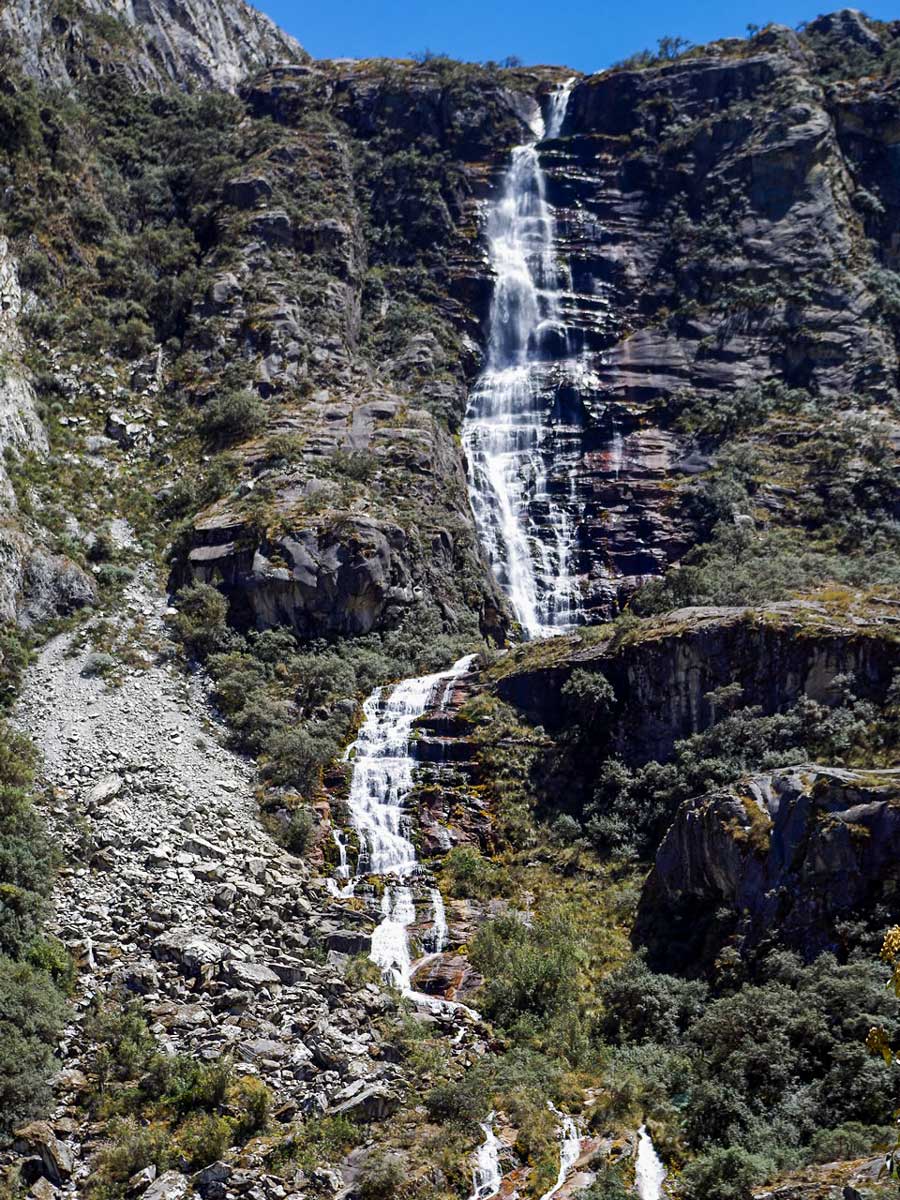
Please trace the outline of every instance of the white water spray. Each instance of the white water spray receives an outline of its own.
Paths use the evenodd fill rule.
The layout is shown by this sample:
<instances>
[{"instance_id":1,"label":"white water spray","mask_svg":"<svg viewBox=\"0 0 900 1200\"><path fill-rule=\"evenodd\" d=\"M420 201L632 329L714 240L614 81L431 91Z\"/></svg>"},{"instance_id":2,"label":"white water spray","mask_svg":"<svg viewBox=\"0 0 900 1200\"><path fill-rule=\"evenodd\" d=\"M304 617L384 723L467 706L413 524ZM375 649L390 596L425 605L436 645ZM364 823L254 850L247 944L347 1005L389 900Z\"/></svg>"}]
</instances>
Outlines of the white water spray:
<instances>
[{"instance_id":1,"label":"white water spray","mask_svg":"<svg viewBox=\"0 0 900 1200\"><path fill-rule=\"evenodd\" d=\"M498 1194L502 1181L502 1175L499 1156L501 1144L494 1131L493 1124L495 1114L491 1113L487 1121L479 1125L485 1139L478 1149L476 1157L476 1165L473 1172L473 1192L468 1200L488 1200Z\"/></svg>"},{"instance_id":2,"label":"white water spray","mask_svg":"<svg viewBox=\"0 0 900 1200\"><path fill-rule=\"evenodd\" d=\"M549 1100L548 1105L551 1110L560 1120L559 1134L560 1142L560 1164L556 1183L542 1196L540 1200L551 1200L565 1183L581 1152L581 1138L576 1124L573 1118L560 1112Z\"/></svg>"},{"instance_id":3,"label":"white water spray","mask_svg":"<svg viewBox=\"0 0 900 1200\"><path fill-rule=\"evenodd\" d=\"M472 394L462 433L468 461L470 499L483 545L526 636L533 638L557 634L577 621L580 607L577 584L569 564L575 535L567 512L551 495L546 444L550 431L538 383L541 366L547 362L549 347L565 344L566 335L559 308L560 272L554 252L555 222L545 196L545 180L536 143L560 135L574 79L560 86L549 101L546 124L539 121L534 142L514 148L499 199L489 207L487 239L495 283L490 312L487 363Z\"/></svg>"},{"instance_id":4,"label":"white water spray","mask_svg":"<svg viewBox=\"0 0 900 1200\"><path fill-rule=\"evenodd\" d=\"M444 901L439 889L434 887L431 891L431 897L433 912L433 928L432 933L433 953L441 953L445 948L449 938L449 932Z\"/></svg>"},{"instance_id":5,"label":"white water spray","mask_svg":"<svg viewBox=\"0 0 900 1200\"><path fill-rule=\"evenodd\" d=\"M637 1194L640 1200L662 1200L663 1195L662 1188L667 1172L657 1154L645 1124L638 1130L638 1146L635 1169L635 1185Z\"/></svg>"},{"instance_id":6,"label":"white water spray","mask_svg":"<svg viewBox=\"0 0 900 1200\"><path fill-rule=\"evenodd\" d=\"M405 880L415 875L418 863L404 806L413 785L414 760L410 752L413 724L421 717L440 688L441 704L447 703L457 679L469 668L475 656L467 655L445 671L402 681L387 694L379 688L363 703L364 721L346 756L353 764L348 802L351 818L360 842L356 876L344 884L328 880L332 894L343 899L353 895L357 880L368 874L397 877L397 884L386 883L381 903L382 920L373 933L370 956L393 985L412 998L434 1007L447 1003L411 991L413 965L409 941L409 927L416 922L415 897ZM444 902L437 887L429 889L433 913L432 939L437 952L447 944L448 932ZM345 881L350 874L343 835L335 831L334 838L339 850L338 878Z\"/></svg>"}]
</instances>

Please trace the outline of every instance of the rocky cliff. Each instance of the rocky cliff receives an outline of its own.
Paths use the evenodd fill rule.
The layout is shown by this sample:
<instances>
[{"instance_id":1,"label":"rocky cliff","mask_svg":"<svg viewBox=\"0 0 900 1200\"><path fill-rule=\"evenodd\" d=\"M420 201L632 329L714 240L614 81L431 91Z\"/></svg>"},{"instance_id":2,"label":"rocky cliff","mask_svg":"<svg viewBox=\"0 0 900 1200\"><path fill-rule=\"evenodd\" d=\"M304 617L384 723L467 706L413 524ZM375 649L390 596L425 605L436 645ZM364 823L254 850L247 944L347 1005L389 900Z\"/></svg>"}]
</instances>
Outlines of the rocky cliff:
<instances>
[{"instance_id":1,"label":"rocky cliff","mask_svg":"<svg viewBox=\"0 0 900 1200\"><path fill-rule=\"evenodd\" d=\"M677 970L705 960L723 941L723 906L737 923L736 940L745 949L755 948L763 939L788 944L810 958L825 949L841 949L840 923L890 907L896 887L898 773L894 770L857 773L812 765L747 779L731 790L685 802L665 837L644 890L637 928L639 939L652 942L658 956Z\"/></svg>"},{"instance_id":2,"label":"rocky cliff","mask_svg":"<svg viewBox=\"0 0 900 1200\"><path fill-rule=\"evenodd\" d=\"M802 36L774 26L747 42L725 42L670 63L617 70L576 82L560 138L541 147L556 219L559 255L571 278L562 302L567 342L549 353L540 383L552 435L545 449L555 503L567 508L576 539L574 561L584 606L594 619L612 615L643 581L663 574L718 526L733 523L743 559L768 558L760 572L776 575L800 536L825 558L835 540L848 545L849 560L822 569L860 579L838 499L851 489L884 582L896 575L881 523L896 517L897 496L881 473L893 455L897 368L892 309L891 187L886 155L891 131L891 81L828 81L828 57L844 26L814 25ZM262 181L242 191L240 203L260 211L249 225L281 254L329 274L326 309L336 346L316 350L321 367L342 343L345 355L373 362L389 395L401 379L415 379L416 399L453 428L479 367L491 283L477 230L485 198L497 187L505 148L530 135L528 122L555 76L511 70L500 79L438 63L420 66L319 64L313 72L273 74L248 93L252 113L273 118L295 142L309 120L331 122L333 155L341 145L345 165L328 169L331 211L342 213L342 227L296 228L279 200L271 155L249 167ZM261 386L277 391L303 376L296 337L281 320L269 325L259 349ZM851 33L876 62L892 53L893 32L852 23ZM706 599L711 585L687 572L674 577L669 591L675 599ZM767 585L770 592L816 578L799 557ZM712 585L721 595L760 588L739 578ZM839 448L855 437L861 454L848 462ZM423 266L433 274L428 288L415 280Z\"/></svg>"},{"instance_id":3,"label":"rocky cliff","mask_svg":"<svg viewBox=\"0 0 900 1200\"><path fill-rule=\"evenodd\" d=\"M542 1197L564 1171L563 1198L591 1185L613 1196L631 1187L648 1127L685 1200L705 1200L723 1180L749 1191L792 1163L856 1187L900 1094L863 1042L874 1021L895 1041L900 1028L875 945L896 901L898 396L897 97L900 27L848 12L691 49L668 45L598 74L446 60L318 62L242 3L8 3L0 12L0 709L0 880L0 1072L2 1162L31 1196L459 1198L494 1150L508 1190ZM524 646L472 520L461 428L485 363L495 278L483 235L511 157L568 94L559 134L535 144L559 269L559 311L534 350L535 414L547 435L528 465L547 482L519 516L538 540L574 530L566 558L586 627ZM399 678L443 671L401 744L377 743L410 776L396 831L418 861L411 880L369 876L350 807L357 732ZM376 929L407 959L404 997L369 959ZM52 1120L20 1124L41 1102Z\"/></svg>"},{"instance_id":4,"label":"rocky cliff","mask_svg":"<svg viewBox=\"0 0 900 1200\"><path fill-rule=\"evenodd\" d=\"M525 650L498 666L497 693L526 712L531 720L557 732L573 720L564 691L576 670L598 675L611 682L615 698L600 725L586 729L592 738L632 764L669 757L677 741L710 727L723 713L719 689L736 686L742 703L772 714L788 707L804 696L827 704L836 700L835 681L842 676L852 676L863 695L884 703L898 665L900 650L890 614L885 621L875 613L846 620L822 606L789 603L760 609L684 609L625 631L600 632L585 644L581 634L557 641L540 654Z\"/></svg>"},{"instance_id":5,"label":"rocky cliff","mask_svg":"<svg viewBox=\"0 0 900 1200\"><path fill-rule=\"evenodd\" d=\"M49 5L31 0L7 0L0 11L0 32L5 38L5 49L19 59L27 75L54 86L72 86L95 71L113 71L136 87L164 88L172 83L184 88L213 87L233 91L250 73L275 63L305 61L307 56L298 44L261 13L239 0L217 0L213 3L196 3L192 0L163 3L156 0L113 0L91 0L74 6Z\"/></svg>"}]
</instances>

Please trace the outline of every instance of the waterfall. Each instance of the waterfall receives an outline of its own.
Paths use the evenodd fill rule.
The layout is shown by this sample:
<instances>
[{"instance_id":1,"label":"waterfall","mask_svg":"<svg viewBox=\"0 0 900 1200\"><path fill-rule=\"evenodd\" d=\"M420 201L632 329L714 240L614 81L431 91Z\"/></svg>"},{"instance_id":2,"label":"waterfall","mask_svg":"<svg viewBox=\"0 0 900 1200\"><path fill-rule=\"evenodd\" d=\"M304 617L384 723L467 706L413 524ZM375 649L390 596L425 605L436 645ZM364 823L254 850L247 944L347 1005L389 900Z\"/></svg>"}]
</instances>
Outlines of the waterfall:
<instances>
[{"instance_id":1,"label":"waterfall","mask_svg":"<svg viewBox=\"0 0 900 1200\"><path fill-rule=\"evenodd\" d=\"M359 877L376 874L397 879L385 885L381 903L381 921L372 936L371 957L385 975L403 993L434 1006L443 1002L419 996L411 990L412 960L408 929L416 920L415 897L406 880L414 876L419 866L404 805L413 785L415 763L410 750L414 722L422 716L440 687L441 703L446 703L458 678L470 667L475 655L468 655L443 672L407 679L385 694L384 689L376 689L363 705L364 720L357 737L345 756L353 764L348 802L352 822L359 839L359 853L355 877L349 878L345 838L336 830L333 836L339 851L338 879L348 881L342 885L332 878L327 884L333 896L344 898L352 897ZM433 913L433 942L438 952L446 945L448 934L444 901L437 888L429 889Z\"/></svg>"},{"instance_id":2,"label":"waterfall","mask_svg":"<svg viewBox=\"0 0 900 1200\"><path fill-rule=\"evenodd\" d=\"M431 897L433 913L433 927L432 934L433 952L438 953L443 951L447 944L449 935L445 906L441 892L438 888L432 888Z\"/></svg>"},{"instance_id":3,"label":"waterfall","mask_svg":"<svg viewBox=\"0 0 900 1200\"><path fill-rule=\"evenodd\" d=\"M635 1185L637 1194L640 1200L663 1200L662 1184L667 1173L656 1152L646 1126L642 1125L638 1132L638 1146L635 1169Z\"/></svg>"},{"instance_id":4,"label":"waterfall","mask_svg":"<svg viewBox=\"0 0 900 1200\"><path fill-rule=\"evenodd\" d=\"M536 144L560 133L574 79L557 88L548 103L546 124L540 122L535 141L513 148L499 198L489 206L486 234L495 283L490 312L486 366L471 395L463 429L468 464L470 500L483 545L526 637L552 636L577 622L580 609L577 583L570 562L575 530L564 507L556 503L550 489L547 441L551 431L539 385L554 347L567 342L559 307L560 273L554 250L555 222L545 195L545 180Z\"/></svg>"},{"instance_id":5,"label":"waterfall","mask_svg":"<svg viewBox=\"0 0 900 1200\"><path fill-rule=\"evenodd\" d=\"M468 1200L488 1200L498 1194L502 1180L499 1157L501 1144L493 1129L493 1122L495 1114L491 1113L487 1121L481 1124L480 1128L484 1135L485 1140L478 1150L476 1157L476 1165L473 1172L473 1192Z\"/></svg>"},{"instance_id":6,"label":"waterfall","mask_svg":"<svg viewBox=\"0 0 900 1200\"><path fill-rule=\"evenodd\" d=\"M384 975L402 992L408 992L411 986L412 963L407 929L415 920L415 907L412 892L408 887L402 886L392 891L389 887L385 888L381 906L382 920L373 933L370 957L381 969Z\"/></svg>"},{"instance_id":7,"label":"waterfall","mask_svg":"<svg viewBox=\"0 0 900 1200\"><path fill-rule=\"evenodd\" d=\"M560 1143L560 1164L556 1183L542 1196L540 1200L550 1200L561 1189L574 1165L577 1161L581 1150L581 1140L577 1127L573 1118L560 1112L552 1103L548 1101L548 1106L561 1122L559 1131Z\"/></svg>"}]
</instances>

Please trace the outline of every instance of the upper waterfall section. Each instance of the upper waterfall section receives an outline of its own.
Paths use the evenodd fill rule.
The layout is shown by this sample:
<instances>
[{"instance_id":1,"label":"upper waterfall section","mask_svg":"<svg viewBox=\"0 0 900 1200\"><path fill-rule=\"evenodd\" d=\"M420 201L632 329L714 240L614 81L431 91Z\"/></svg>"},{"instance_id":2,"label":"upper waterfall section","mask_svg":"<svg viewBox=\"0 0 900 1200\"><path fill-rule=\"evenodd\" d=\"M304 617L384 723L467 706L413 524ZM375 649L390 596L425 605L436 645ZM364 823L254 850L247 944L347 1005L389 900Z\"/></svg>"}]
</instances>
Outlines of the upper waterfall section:
<instances>
[{"instance_id":1,"label":"upper waterfall section","mask_svg":"<svg viewBox=\"0 0 900 1200\"><path fill-rule=\"evenodd\" d=\"M568 343L559 300L567 275L556 258L554 214L546 198L546 183L537 144L561 133L574 78L559 85L546 102L543 119L536 123L534 141L513 148L498 196L488 204L485 232L494 285L489 317L486 365L472 393L462 433L468 464L470 500L483 546L525 636L535 638L552 635L578 623L580 615L579 588L571 562L576 530L567 509L556 502L558 459L552 443L554 433L548 408L546 382L548 364L567 358Z\"/></svg>"}]
</instances>

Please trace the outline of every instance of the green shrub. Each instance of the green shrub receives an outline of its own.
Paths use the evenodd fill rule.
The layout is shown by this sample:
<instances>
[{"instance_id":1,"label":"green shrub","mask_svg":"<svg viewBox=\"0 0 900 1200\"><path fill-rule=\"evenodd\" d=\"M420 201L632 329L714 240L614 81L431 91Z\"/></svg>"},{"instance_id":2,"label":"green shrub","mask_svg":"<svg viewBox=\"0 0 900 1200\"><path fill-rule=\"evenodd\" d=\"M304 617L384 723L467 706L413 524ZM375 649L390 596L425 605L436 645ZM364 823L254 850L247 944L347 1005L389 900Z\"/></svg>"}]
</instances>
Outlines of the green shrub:
<instances>
[{"instance_id":1,"label":"green shrub","mask_svg":"<svg viewBox=\"0 0 900 1200\"><path fill-rule=\"evenodd\" d=\"M312 810L305 806L300 806L292 809L289 821L282 834L281 839L283 845L291 854L302 857L309 848L316 826L316 821Z\"/></svg>"},{"instance_id":2,"label":"green shrub","mask_svg":"<svg viewBox=\"0 0 900 1200\"><path fill-rule=\"evenodd\" d=\"M231 1143L232 1127L228 1120L221 1116L209 1113L199 1113L190 1117L178 1128L173 1148L179 1157L185 1170L189 1172L197 1171L221 1158Z\"/></svg>"},{"instance_id":3,"label":"green shrub","mask_svg":"<svg viewBox=\"0 0 900 1200\"><path fill-rule=\"evenodd\" d=\"M537 1018L546 1023L555 1014L577 1010L579 998L577 966L581 951L581 938L571 917L562 911L536 917L529 925L520 915L501 916L481 926L472 944L470 956L473 964L486 980L479 1002L481 1011L503 1028L513 1029L522 1017Z\"/></svg>"},{"instance_id":4,"label":"green shrub","mask_svg":"<svg viewBox=\"0 0 900 1200\"><path fill-rule=\"evenodd\" d=\"M233 1127L233 1138L241 1143L252 1137L264 1132L268 1124L272 1100L271 1092L261 1080L252 1076L245 1076L238 1080L231 1088L228 1096L229 1104L236 1114Z\"/></svg>"},{"instance_id":5,"label":"green shrub","mask_svg":"<svg viewBox=\"0 0 900 1200\"><path fill-rule=\"evenodd\" d=\"M103 1004L98 1000L85 1022L85 1036L97 1046L91 1072L98 1088L102 1093L108 1085L133 1080L152 1066L156 1048L139 1003L135 1001L123 1006L112 1003Z\"/></svg>"},{"instance_id":6,"label":"green shrub","mask_svg":"<svg viewBox=\"0 0 900 1200\"><path fill-rule=\"evenodd\" d=\"M833 1129L818 1130L812 1137L809 1156L812 1162L824 1163L865 1157L877 1150L883 1150L893 1147L896 1142L896 1128L887 1125L873 1126L854 1121L849 1121Z\"/></svg>"},{"instance_id":7,"label":"green shrub","mask_svg":"<svg viewBox=\"0 0 900 1200\"><path fill-rule=\"evenodd\" d=\"M147 354L154 344L154 329L145 321L136 317L132 317L123 323L117 330L116 346L118 350L125 358L132 359L141 357Z\"/></svg>"},{"instance_id":8,"label":"green shrub","mask_svg":"<svg viewBox=\"0 0 900 1200\"><path fill-rule=\"evenodd\" d=\"M207 403L200 418L199 429L201 435L217 445L227 445L253 436L263 429L266 418L266 408L256 393L246 390L224 393Z\"/></svg>"},{"instance_id":9,"label":"green shrub","mask_svg":"<svg viewBox=\"0 0 900 1200\"><path fill-rule=\"evenodd\" d=\"M76 968L71 955L57 938L49 937L38 937L28 947L24 956L25 961L40 971L45 972L63 995L70 995L74 989L77 976Z\"/></svg>"},{"instance_id":10,"label":"green shrub","mask_svg":"<svg viewBox=\"0 0 900 1200\"><path fill-rule=\"evenodd\" d=\"M231 719L233 732L232 740L237 748L251 754L262 754L270 738L283 731L294 714L286 701L276 699L261 687L247 696L244 703Z\"/></svg>"},{"instance_id":11,"label":"green shrub","mask_svg":"<svg viewBox=\"0 0 900 1200\"><path fill-rule=\"evenodd\" d=\"M338 743L328 738L318 737L306 727L276 729L266 740L264 747L265 763L263 769L264 774L273 784L295 788L303 794L309 794L317 782L321 766L336 756L339 750Z\"/></svg>"},{"instance_id":12,"label":"green shrub","mask_svg":"<svg viewBox=\"0 0 900 1200\"><path fill-rule=\"evenodd\" d=\"M104 563L100 567L96 574L97 581L101 587L114 592L118 592L134 579L134 572L132 568L122 564Z\"/></svg>"},{"instance_id":13,"label":"green shrub","mask_svg":"<svg viewBox=\"0 0 900 1200\"><path fill-rule=\"evenodd\" d=\"M96 677L107 678L113 673L119 664L115 657L107 652L99 651L94 651L88 654L81 669L80 674L85 678L92 678Z\"/></svg>"},{"instance_id":14,"label":"green shrub","mask_svg":"<svg viewBox=\"0 0 900 1200\"><path fill-rule=\"evenodd\" d=\"M40 932L46 912L46 900L52 888L54 856L41 819L34 808L29 790L33 780L35 754L29 742L0 721L0 953L18 958L25 954Z\"/></svg>"},{"instance_id":15,"label":"green shrub","mask_svg":"<svg viewBox=\"0 0 900 1200\"><path fill-rule=\"evenodd\" d=\"M375 1149L367 1154L361 1166L357 1177L356 1188L362 1200L389 1200L397 1194L406 1180L407 1174L403 1160L398 1155Z\"/></svg>"},{"instance_id":16,"label":"green shrub","mask_svg":"<svg viewBox=\"0 0 900 1200\"><path fill-rule=\"evenodd\" d=\"M302 1169L309 1170L323 1165L336 1163L362 1140L362 1132L359 1126L343 1115L332 1115L309 1119L294 1129L276 1152L275 1162L284 1161L295 1163Z\"/></svg>"},{"instance_id":17,"label":"green shrub","mask_svg":"<svg viewBox=\"0 0 900 1200\"><path fill-rule=\"evenodd\" d=\"M762 1182L774 1171L774 1163L764 1156L748 1153L745 1149L736 1148L716 1149L689 1163L682 1172L681 1182L686 1200L749 1200L752 1186Z\"/></svg>"},{"instance_id":18,"label":"green shrub","mask_svg":"<svg viewBox=\"0 0 900 1200\"><path fill-rule=\"evenodd\" d=\"M155 1079L148 1088L148 1094L163 1098L166 1104L182 1115L200 1110L215 1111L225 1104L232 1082L232 1066L227 1057L207 1064L183 1055L173 1058L157 1057L154 1062Z\"/></svg>"},{"instance_id":19,"label":"green shrub","mask_svg":"<svg viewBox=\"0 0 900 1200\"><path fill-rule=\"evenodd\" d=\"M207 661L207 668L214 681L213 694L222 711L229 716L234 716L244 705L253 693L265 686L271 676L266 664L258 661L252 656L238 652L231 652L226 654L212 654Z\"/></svg>"},{"instance_id":20,"label":"green shrub","mask_svg":"<svg viewBox=\"0 0 900 1200\"><path fill-rule=\"evenodd\" d=\"M615 691L604 675L598 671L589 671L583 668L575 668L562 688L561 695L574 726L583 734L589 735L596 732L596 727L610 718L616 703Z\"/></svg>"},{"instance_id":21,"label":"green shrub","mask_svg":"<svg viewBox=\"0 0 900 1200\"><path fill-rule=\"evenodd\" d=\"M444 858L441 869L443 888L446 895L455 898L489 899L508 894L510 889L510 880L504 868L484 857L475 846L459 846L450 850Z\"/></svg>"},{"instance_id":22,"label":"green shrub","mask_svg":"<svg viewBox=\"0 0 900 1200\"><path fill-rule=\"evenodd\" d=\"M483 1120L488 1111L490 1095L487 1084L482 1075L470 1071L458 1081L436 1084L425 1096L425 1105L432 1120L440 1124L447 1123L469 1127L473 1127Z\"/></svg>"},{"instance_id":23,"label":"green shrub","mask_svg":"<svg viewBox=\"0 0 900 1200\"><path fill-rule=\"evenodd\" d=\"M168 619L172 630L190 652L202 660L214 651L223 649L231 637L227 623L228 601L216 588L204 583L195 583L180 590L175 599L177 611Z\"/></svg>"},{"instance_id":24,"label":"green shrub","mask_svg":"<svg viewBox=\"0 0 900 1200\"><path fill-rule=\"evenodd\" d=\"M49 974L26 963L18 963L0 955L0 1135L7 1134L20 1122L43 1112L51 1097L48 1079L54 1067L54 1049L66 1008Z\"/></svg>"},{"instance_id":25,"label":"green shrub","mask_svg":"<svg viewBox=\"0 0 900 1200\"><path fill-rule=\"evenodd\" d=\"M168 1169L172 1160L173 1149L170 1131L162 1122L141 1123L133 1117L113 1119L109 1127L109 1143L100 1151L98 1167L89 1185L89 1191L98 1191L102 1196L106 1188L114 1194L135 1174L147 1167L154 1166L159 1174Z\"/></svg>"},{"instance_id":26,"label":"green shrub","mask_svg":"<svg viewBox=\"0 0 900 1200\"><path fill-rule=\"evenodd\" d=\"M46 255L39 251L34 250L24 254L19 263L19 278L22 286L39 292L50 280L50 266Z\"/></svg>"},{"instance_id":27,"label":"green shrub","mask_svg":"<svg viewBox=\"0 0 900 1200\"><path fill-rule=\"evenodd\" d=\"M622 1168L605 1164L600 1166L590 1187L578 1194L580 1200L630 1200L634 1193L624 1182Z\"/></svg>"},{"instance_id":28,"label":"green shrub","mask_svg":"<svg viewBox=\"0 0 900 1200\"><path fill-rule=\"evenodd\" d=\"M602 1029L606 1040L613 1044L637 1044L649 1042L673 1047L702 1013L708 1001L709 989L707 984L699 980L688 980L651 971L642 957L636 955L601 981L599 994L605 1013Z\"/></svg>"}]
</instances>

